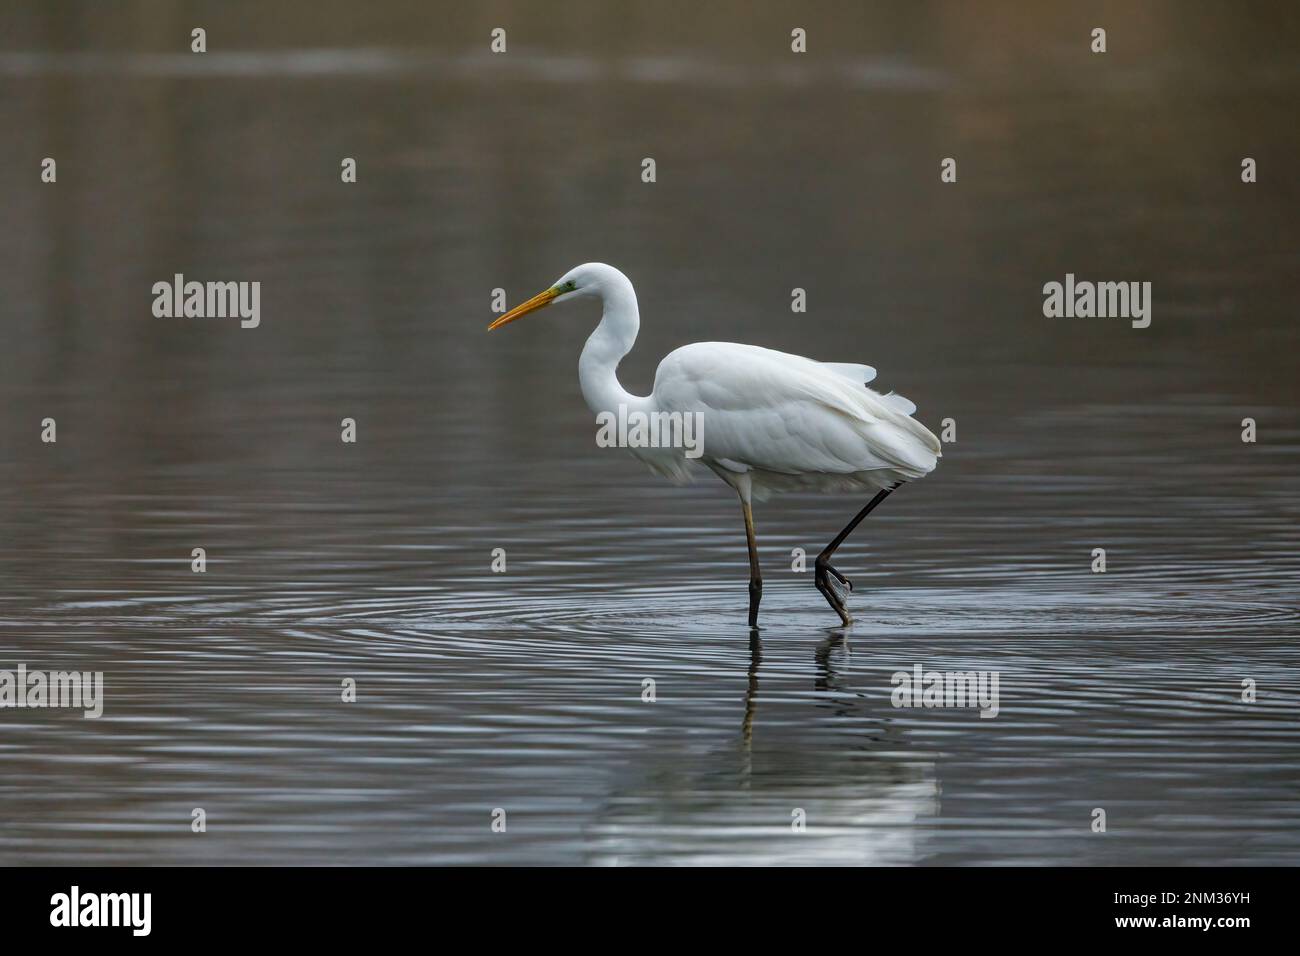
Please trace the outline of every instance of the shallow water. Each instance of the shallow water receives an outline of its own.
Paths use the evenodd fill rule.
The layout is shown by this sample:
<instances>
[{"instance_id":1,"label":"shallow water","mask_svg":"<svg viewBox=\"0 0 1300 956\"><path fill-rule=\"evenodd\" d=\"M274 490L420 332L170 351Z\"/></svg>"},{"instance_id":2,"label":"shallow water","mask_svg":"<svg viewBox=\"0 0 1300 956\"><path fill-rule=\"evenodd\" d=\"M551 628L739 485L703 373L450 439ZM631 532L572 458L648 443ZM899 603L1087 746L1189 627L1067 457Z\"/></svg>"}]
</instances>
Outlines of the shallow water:
<instances>
[{"instance_id":1,"label":"shallow water","mask_svg":"<svg viewBox=\"0 0 1300 956\"><path fill-rule=\"evenodd\" d=\"M610 18L576 34L512 4L518 55L494 73L477 21L430 28L413 4L345 29L328 14L269 23L239 4L208 17L223 45L199 65L175 54L152 13L147 38L86 6L77 23L9 12L0 55L0 198L9 214L0 242L6 345L0 353L0 668L104 670L107 704L99 721L61 710L0 710L0 863L1254 863L1300 864L1300 559L1295 279L1300 237L1285 156L1297 155L1295 23L1207 17L1190 26L1159 5L1114 21L1117 50L1105 69L1071 47L1072 15L879 13L838 24L829 7L812 14L830 49L800 69L729 29L725 4L694 25ZM518 302L581 260L619 264L638 285L644 326L623 381L644 391L662 354L693 339L737 340L875 366L933 428L954 417L958 433L935 474L890 496L840 551L858 624L845 636L791 551L816 552L862 504L846 497L787 496L756 510L767 581L759 639L745 628L746 562L739 506L710 474L687 490L665 486L618 450L597 449L576 382L576 355L596 316L581 305L485 336L491 288ZM173 275L263 282L262 326L152 318L150 286ZM1042 317L1041 286L1066 274L1153 282L1154 323ZM891 675L914 667L999 672L1000 712L892 707ZM59 156L58 186L38 183L31 156ZM1235 172L1247 150L1261 158L1261 182L1246 187ZM779 6L759 4L755 24L789 35ZM939 187L938 157L959 155L959 184ZM1005 60L956 38L996 34ZM359 183L338 183L342 155L359 156ZM791 287L808 288L809 314L789 313ZM642 156L658 157L659 182L638 181ZM58 443L38 441L43 417L58 419ZM358 444L338 441L345 416L358 420ZM190 572L191 548L206 548L207 572ZM1239 440L1246 416L1258 421L1258 443ZM193 808L206 809L207 833L190 833Z\"/></svg>"}]
</instances>

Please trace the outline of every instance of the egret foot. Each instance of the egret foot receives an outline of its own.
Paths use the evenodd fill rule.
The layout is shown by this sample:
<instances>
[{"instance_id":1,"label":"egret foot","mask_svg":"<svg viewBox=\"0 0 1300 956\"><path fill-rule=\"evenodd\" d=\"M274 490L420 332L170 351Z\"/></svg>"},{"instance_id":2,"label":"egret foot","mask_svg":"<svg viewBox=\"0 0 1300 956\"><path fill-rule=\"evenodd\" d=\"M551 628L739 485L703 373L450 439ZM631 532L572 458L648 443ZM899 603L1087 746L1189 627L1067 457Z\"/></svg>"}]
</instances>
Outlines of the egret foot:
<instances>
[{"instance_id":1,"label":"egret foot","mask_svg":"<svg viewBox=\"0 0 1300 956\"><path fill-rule=\"evenodd\" d=\"M819 558L815 565L815 585L839 616L843 626L848 627L854 622L845 605L845 599L853 587L851 582L835 568L825 561Z\"/></svg>"},{"instance_id":2,"label":"egret foot","mask_svg":"<svg viewBox=\"0 0 1300 956\"><path fill-rule=\"evenodd\" d=\"M844 598L848 592L841 590L841 585L851 591L853 586L850 581L828 563L837 549L864 518L886 497L899 485L896 484L878 492L818 556L815 567L816 573L815 578L816 586L840 617L843 625L848 628L852 623L852 619L844 605Z\"/></svg>"},{"instance_id":3,"label":"egret foot","mask_svg":"<svg viewBox=\"0 0 1300 956\"><path fill-rule=\"evenodd\" d=\"M749 628L757 628L759 606L761 601L763 587L761 579L751 579L749 586L749 601L748 624Z\"/></svg>"}]
</instances>

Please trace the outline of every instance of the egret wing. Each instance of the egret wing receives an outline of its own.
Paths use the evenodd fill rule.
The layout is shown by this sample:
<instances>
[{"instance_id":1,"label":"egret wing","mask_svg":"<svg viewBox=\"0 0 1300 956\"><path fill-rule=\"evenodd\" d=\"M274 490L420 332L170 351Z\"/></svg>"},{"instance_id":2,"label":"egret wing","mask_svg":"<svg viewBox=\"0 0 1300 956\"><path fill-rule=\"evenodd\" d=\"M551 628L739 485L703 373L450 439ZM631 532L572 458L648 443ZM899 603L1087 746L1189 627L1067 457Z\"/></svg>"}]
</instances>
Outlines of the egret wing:
<instances>
[{"instance_id":1,"label":"egret wing","mask_svg":"<svg viewBox=\"0 0 1300 956\"><path fill-rule=\"evenodd\" d=\"M699 412L703 426L703 453L708 459L786 475L817 473L837 476L892 468L904 477L919 477L932 469L940 447L935 436L895 405L842 371L844 363L829 364L759 347L730 343L700 343L676 350L663 360L656 376L654 395L658 407L671 412Z\"/></svg>"}]
</instances>

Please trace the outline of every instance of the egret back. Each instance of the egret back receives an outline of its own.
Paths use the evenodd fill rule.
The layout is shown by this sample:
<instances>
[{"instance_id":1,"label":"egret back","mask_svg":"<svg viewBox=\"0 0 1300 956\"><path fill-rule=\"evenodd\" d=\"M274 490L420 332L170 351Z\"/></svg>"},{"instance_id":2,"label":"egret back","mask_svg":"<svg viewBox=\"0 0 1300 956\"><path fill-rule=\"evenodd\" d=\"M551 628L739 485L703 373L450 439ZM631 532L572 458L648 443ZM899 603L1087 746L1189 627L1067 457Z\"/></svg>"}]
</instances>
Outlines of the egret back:
<instances>
[{"instance_id":1,"label":"egret back","mask_svg":"<svg viewBox=\"0 0 1300 956\"><path fill-rule=\"evenodd\" d=\"M937 437L910 415L916 408L902 396L881 394L866 387L865 376L875 371L868 366L821 362L773 350L741 344L707 342L686 346L669 354L659 366L650 403L662 410L702 414L704 459L721 474L750 474L757 495L784 490L848 491L888 487L924 476L935 467L942 451Z\"/></svg>"}]
</instances>

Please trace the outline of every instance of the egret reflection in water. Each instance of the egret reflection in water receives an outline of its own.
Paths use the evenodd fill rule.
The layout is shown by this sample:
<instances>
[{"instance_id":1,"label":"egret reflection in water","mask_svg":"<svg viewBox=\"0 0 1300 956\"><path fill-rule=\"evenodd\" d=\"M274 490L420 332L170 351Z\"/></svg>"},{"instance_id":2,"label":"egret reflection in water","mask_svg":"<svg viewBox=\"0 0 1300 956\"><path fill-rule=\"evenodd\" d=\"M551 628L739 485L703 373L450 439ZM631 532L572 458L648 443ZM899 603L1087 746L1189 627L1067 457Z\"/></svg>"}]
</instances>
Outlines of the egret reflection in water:
<instances>
[{"instance_id":1,"label":"egret reflection in water","mask_svg":"<svg viewBox=\"0 0 1300 956\"><path fill-rule=\"evenodd\" d=\"M756 633L750 639L750 661L740 741L682 755L680 762L655 768L650 775L634 765L604 801L593 825L583 835L592 847L588 862L604 864L665 864L750 865L813 864L899 865L924 859L929 828L939 809L939 789L932 762L906 750L903 740L892 731L887 699L882 708L839 686L832 654L848 651L843 634L830 635L816 645L813 699L790 701L779 696L765 701L768 708L805 711L803 730L793 735L782 721L763 722L760 704L761 641Z\"/></svg>"}]
</instances>

